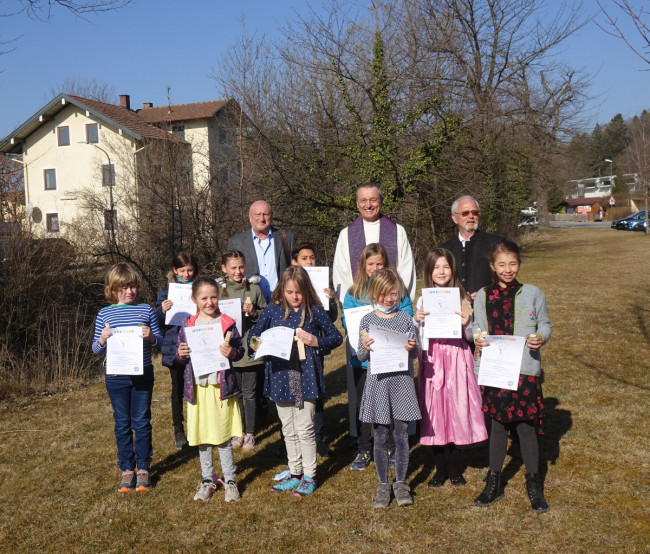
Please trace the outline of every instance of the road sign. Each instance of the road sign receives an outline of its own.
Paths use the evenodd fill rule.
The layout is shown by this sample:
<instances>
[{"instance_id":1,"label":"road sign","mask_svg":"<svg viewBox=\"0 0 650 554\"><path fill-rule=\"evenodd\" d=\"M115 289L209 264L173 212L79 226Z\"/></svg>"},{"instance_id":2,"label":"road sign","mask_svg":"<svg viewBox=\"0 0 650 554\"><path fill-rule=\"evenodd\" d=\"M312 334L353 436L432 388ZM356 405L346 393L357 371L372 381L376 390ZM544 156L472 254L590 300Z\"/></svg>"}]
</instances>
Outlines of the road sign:
<instances>
[{"instance_id":1,"label":"road sign","mask_svg":"<svg viewBox=\"0 0 650 554\"><path fill-rule=\"evenodd\" d=\"M610 195L609 204L610 206L614 206L615 204L615 199L613 195L611 197Z\"/></svg>"}]
</instances>

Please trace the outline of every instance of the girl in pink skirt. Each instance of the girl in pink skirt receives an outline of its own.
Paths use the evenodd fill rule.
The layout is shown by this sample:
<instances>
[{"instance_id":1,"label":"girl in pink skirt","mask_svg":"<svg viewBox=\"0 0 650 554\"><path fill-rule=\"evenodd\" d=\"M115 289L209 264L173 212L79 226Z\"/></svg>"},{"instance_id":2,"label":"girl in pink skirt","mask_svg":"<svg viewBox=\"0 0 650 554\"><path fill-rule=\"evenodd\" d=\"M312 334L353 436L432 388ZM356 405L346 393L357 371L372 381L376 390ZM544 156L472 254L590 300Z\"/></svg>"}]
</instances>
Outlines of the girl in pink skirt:
<instances>
[{"instance_id":1,"label":"girl in pink skirt","mask_svg":"<svg viewBox=\"0 0 650 554\"><path fill-rule=\"evenodd\" d=\"M422 349L419 356L418 387L420 408L422 415L420 426L420 444L433 446L435 473L428 485L432 487L441 487L449 477L451 485L463 486L466 482L462 474L459 446L470 445L484 441L488 438L482 410L482 400L474 371L474 358L469 343L473 339L469 313L456 312L461 315L464 337L456 339L421 339ZM439 248L429 252L426 260L424 276L425 288L440 287L456 287L460 289L461 299L469 302L470 298L460 283L453 255L448 250ZM417 309L413 321L422 333L424 326L424 317L430 312L425 313L421 297L417 303Z\"/></svg>"}]
</instances>

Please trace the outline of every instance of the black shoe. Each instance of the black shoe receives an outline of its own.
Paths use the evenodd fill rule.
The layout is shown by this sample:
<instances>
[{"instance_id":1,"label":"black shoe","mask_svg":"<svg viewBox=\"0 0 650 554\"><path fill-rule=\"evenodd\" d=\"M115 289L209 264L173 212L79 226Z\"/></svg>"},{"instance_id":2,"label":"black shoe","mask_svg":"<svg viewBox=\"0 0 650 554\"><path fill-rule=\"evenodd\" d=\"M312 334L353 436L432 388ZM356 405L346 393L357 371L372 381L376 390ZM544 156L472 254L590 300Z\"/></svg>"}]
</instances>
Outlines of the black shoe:
<instances>
[{"instance_id":1,"label":"black shoe","mask_svg":"<svg viewBox=\"0 0 650 554\"><path fill-rule=\"evenodd\" d=\"M492 470L489 470L487 475L485 487L483 491L474 501L474 505L480 507L487 507L504 496L502 491L500 482L501 472L496 472Z\"/></svg>"},{"instance_id":2,"label":"black shoe","mask_svg":"<svg viewBox=\"0 0 650 554\"><path fill-rule=\"evenodd\" d=\"M456 475L450 477L450 481L452 485L457 486L462 486L466 484L467 482L463 475Z\"/></svg>"},{"instance_id":3,"label":"black shoe","mask_svg":"<svg viewBox=\"0 0 650 554\"><path fill-rule=\"evenodd\" d=\"M549 511L549 506L544 497L540 478L538 474L526 474L526 490L533 510L539 513L545 513Z\"/></svg>"},{"instance_id":4,"label":"black shoe","mask_svg":"<svg viewBox=\"0 0 650 554\"><path fill-rule=\"evenodd\" d=\"M428 483L428 487L442 487L447 479L448 477L447 473L437 471L432 478Z\"/></svg>"}]
</instances>

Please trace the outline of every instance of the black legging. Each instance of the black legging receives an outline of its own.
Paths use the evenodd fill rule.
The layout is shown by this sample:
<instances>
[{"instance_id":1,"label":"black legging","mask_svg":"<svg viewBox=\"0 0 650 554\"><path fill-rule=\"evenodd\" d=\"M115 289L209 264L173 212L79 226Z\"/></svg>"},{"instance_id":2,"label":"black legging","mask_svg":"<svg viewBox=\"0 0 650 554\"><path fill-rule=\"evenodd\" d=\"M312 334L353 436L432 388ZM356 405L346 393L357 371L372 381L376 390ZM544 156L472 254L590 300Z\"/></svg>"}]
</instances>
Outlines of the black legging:
<instances>
[{"instance_id":1,"label":"black legging","mask_svg":"<svg viewBox=\"0 0 650 554\"><path fill-rule=\"evenodd\" d=\"M454 478L462 475L460 466L461 460L461 451L452 443L442 446L433 446L433 456L436 473Z\"/></svg>"},{"instance_id":2,"label":"black legging","mask_svg":"<svg viewBox=\"0 0 650 554\"><path fill-rule=\"evenodd\" d=\"M395 445L395 459L396 481L405 481L409 459L408 424L406 421L394 420L393 436ZM374 458L377 473L380 483L388 483L388 467L389 463L388 459L389 425L374 424Z\"/></svg>"},{"instance_id":3,"label":"black legging","mask_svg":"<svg viewBox=\"0 0 650 554\"><path fill-rule=\"evenodd\" d=\"M492 419L492 427L489 446L489 455L490 469L499 473L502 469L506 454L507 447L508 431L511 428L516 429L519 439L521 454L528 474L537 474L539 471L539 449L537 439L537 431L535 426L527 422L517 422L510 424L504 424Z\"/></svg>"}]
</instances>

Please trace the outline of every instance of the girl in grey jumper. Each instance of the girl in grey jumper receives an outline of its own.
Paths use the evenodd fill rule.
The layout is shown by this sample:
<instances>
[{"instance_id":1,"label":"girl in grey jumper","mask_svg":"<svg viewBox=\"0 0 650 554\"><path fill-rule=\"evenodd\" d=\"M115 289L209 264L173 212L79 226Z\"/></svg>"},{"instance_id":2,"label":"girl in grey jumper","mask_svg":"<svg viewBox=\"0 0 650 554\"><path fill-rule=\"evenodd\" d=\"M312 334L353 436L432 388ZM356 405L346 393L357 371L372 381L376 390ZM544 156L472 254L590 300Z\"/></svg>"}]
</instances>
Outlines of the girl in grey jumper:
<instances>
[{"instance_id":1,"label":"girl in grey jumper","mask_svg":"<svg viewBox=\"0 0 650 554\"><path fill-rule=\"evenodd\" d=\"M475 343L478 351L489 346L489 342L480 336L480 331L486 331L490 335L515 335L527 337L527 344L524 350L518 386L515 391L482 385L483 410L492 420L489 451L490 466L484 490L474 502L475 506L486 507L504 496L501 487L501 471L506 455L508 433L511 429L517 433L526 470L526 489L533 511L546 512L550 509L544 498L539 475L539 450L536 433L540 432L543 416L543 399L541 387L541 366L540 349L551 337L551 327L544 294L534 285L523 285L516 280L521 262L520 251L515 243L505 240L494 246L490 258L490 263L494 284L483 288L478 292L474 305L475 314L474 327ZM475 371L479 373L480 359L475 366Z\"/></svg>"}]
</instances>

